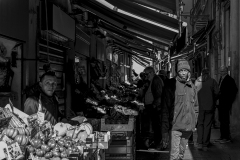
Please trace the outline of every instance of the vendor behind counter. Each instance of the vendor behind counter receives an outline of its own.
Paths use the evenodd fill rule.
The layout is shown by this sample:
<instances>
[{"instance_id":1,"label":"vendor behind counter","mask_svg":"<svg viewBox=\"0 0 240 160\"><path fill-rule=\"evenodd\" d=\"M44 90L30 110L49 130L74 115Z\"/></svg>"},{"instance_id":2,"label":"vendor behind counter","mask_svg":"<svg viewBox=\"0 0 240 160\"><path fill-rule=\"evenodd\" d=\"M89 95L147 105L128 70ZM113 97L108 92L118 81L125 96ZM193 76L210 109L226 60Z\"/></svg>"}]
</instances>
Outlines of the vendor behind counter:
<instances>
[{"instance_id":1,"label":"vendor behind counter","mask_svg":"<svg viewBox=\"0 0 240 160\"><path fill-rule=\"evenodd\" d=\"M26 100L24 106L24 112L29 115L35 114L39 111L43 112L44 114L45 120L52 122L50 123L55 125L58 121L58 117L62 116L61 115L58 109L58 100L56 95L55 94L55 90L57 86L57 79L54 71L47 71L40 77L40 81L30 93L29 97Z\"/></svg>"}]
</instances>

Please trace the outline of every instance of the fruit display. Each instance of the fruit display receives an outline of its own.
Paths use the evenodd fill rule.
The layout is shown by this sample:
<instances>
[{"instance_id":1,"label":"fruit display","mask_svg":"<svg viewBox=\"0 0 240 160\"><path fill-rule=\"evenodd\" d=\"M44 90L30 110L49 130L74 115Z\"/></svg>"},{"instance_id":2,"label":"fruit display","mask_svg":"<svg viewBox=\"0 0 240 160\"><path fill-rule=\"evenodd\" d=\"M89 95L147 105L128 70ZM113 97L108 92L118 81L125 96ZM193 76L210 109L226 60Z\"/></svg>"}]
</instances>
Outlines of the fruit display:
<instances>
[{"instance_id":1,"label":"fruit display","mask_svg":"<svg viewBox=\"0 0 240 160\"><path fill-rule=\"evenodd\" d=\"M69 137L65 136L60 138L60 137L48 139L44 141L39 139L35 138L30 141L30 145L27 146L27 148L28 152L35 156L40 157L47 159L57 159L55 158L61 159L69 157L70 154L75 153L79 154L83 154L83 144L79 143L81 142L76 141Z\"/></svg>"},{"instance_id":2,"label":"fruit display","mask_svg":"<svg viewBox=\"0 0 240 160\"><path fill-rule=\"evenodd\" d=\"M90 123L85 121L78 126L73 126L67 123L62 123L60 122L53 126L49 125L49 122L45 122L40 125L42 126L20 127L12 128L8 127L4 129L0 132L0 140L8 145L16 144L22 150L18 151L18 157L22 157L25 155L29 155L28 158L33 160L37 159L46 160L50 159L53 160L68 160L72 154L77 155L84 157L88 156L89 151L85 152L88 148L86 145L86 140L93 132L93 128ZM20 154L24 154L21 156L19 156Z\"/></svg>"}]
</instances>

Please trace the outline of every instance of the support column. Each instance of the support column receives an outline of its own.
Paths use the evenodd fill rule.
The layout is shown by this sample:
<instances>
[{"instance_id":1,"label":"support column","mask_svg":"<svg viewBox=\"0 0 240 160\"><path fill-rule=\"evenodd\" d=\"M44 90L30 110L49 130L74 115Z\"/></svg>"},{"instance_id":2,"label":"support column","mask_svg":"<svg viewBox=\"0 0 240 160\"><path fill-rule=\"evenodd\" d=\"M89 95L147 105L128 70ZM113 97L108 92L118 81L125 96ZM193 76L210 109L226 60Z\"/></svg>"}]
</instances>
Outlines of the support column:
<instances>
[{"instance_id":1,"label":"support column","mask_svg":"<svg viewBox=\"0 0 240 160\"><path fill-rule=\"evenodd\" d=\"M240 21L239 12L239 8L240 4L238 0L231 0L230 3L230 52L231 60L230 67L231 75L234 79L237 85L239 86L239 19ZM239 98L239 93L234 103L233 104L232 115L231 120L231 124L232 128L240 128L240 124L239 122L240 118L239 115L240 111Z\"/></svg>"}]
</instances>

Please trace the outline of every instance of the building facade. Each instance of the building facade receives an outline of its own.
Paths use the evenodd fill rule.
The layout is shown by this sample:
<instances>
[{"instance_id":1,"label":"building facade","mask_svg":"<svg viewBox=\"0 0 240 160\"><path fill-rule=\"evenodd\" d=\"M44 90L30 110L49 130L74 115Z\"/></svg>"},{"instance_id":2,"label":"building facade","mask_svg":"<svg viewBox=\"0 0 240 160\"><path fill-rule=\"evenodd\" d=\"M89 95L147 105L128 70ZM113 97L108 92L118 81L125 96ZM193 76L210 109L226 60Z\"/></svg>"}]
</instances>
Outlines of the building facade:
<instances>
[{"instance_id":1,"label":"building facade","mask_svg":"<svg viewBox=\"0 0 240 160\"><path fill-rule=\"evenodd\" d=\"M211 72L211 76L218 81L220 77L219 70L220 66L224 65L228 67L229 73L234 79L239 89L240 84L239 71L240 71L239 60L239 40L240 36L239 31L240 16L239 10L240 4L238 0L198 0L194 2L194 7L192 10L192 21L194 21L194 31L193 35L197 33L201 28L198 28L200 24L204 24L203 17L207 19L204 20L208 22L214 20L213 29L207 33L202 33L206 35L206 44L203 50L199 56L195 58L196 59L198 64L195 66L200 68L206 67L210 68ZM240 128L239 116L240 112L240 94L238 94L234 102L232 110L231 123L233 131ZM206 28L207 24L202 26ZM195 59L195 64L197 63ZM201 63L201 67L199 65Z\"/></svg>"}]
</instances>

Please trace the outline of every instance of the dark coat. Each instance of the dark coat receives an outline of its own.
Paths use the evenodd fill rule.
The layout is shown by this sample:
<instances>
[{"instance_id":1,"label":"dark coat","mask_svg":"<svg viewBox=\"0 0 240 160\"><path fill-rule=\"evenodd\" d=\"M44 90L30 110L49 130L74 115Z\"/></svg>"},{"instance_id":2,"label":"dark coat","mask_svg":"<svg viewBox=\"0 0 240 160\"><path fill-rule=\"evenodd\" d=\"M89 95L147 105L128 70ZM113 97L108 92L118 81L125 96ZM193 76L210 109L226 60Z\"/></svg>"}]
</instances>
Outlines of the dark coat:
<instances>
[{"instance_id":1,"label":"dark coat","mask_svg":"<svg viewBox=\"0 0 240 160\"><path fill-rule=\"evenodd\" d=\"M46 113L45 114L45 120L50 121L53 125L57 123L58 121L59 112L58 107L58 101L56 96L52 96L50 97L45 94L40 90L39 91L35 91L35 93L27 98L24 104L24 112L29 115L30 115L34 114L38 112L39 104L39 98L41 94L42 112Z\"/></svg>"},{"instance_id":2,"label":"dark coat","mask_svg":"<svg viewBox=\"0 0 240 160\"><path fill-rule=\"evenodd\" d=\"M142 92L141 97L145 97L145 95L148 89L148 87L151 87L151 89L154 100L152 103L152 107L158 109L156 110L160 110L161 108L162 90L163 91L164 84L162 80L159 76L155 75L152 81L152 82L151 86L145 87L144 87L142 91L143 93ZM148 84L150 84L149 82ZM145 85L147 85L146 83Z\"/></svg>"},{"instance_id":3,"label":"dark coat","mask_svg":"<svg viewBox=\"0 0 240 160\"><path fill-rule=\"evenodd\" d=\"M190 92L186 95L191 95L191 99L188 99L191 101L185 101L184 98L185 93L179 94L181 93L176 93L177 85L176 87L177 82L176 78L171 78L173 79L169 79L164 87L162 106L161 116L162 118L162 133L166 133L173 129L185 131L189 131L194 129L197 121L198 111L198 105L195 86L190 82L187 84L185 84L188 89L185 89L189 91ZM177 96L177 100L175 101L176 96ZM180 108L177 107L179 106Z\"/></svg>"},{"instance_id":4,"label":"dark coat","mask_svg":"<svg viewBox=\"0 0 240 160\"><path fill-rule=\"evenodd\" d=\"M195 82L195 86L197 87L198 95L199 110L213 110L215 106L215 103L218 97L219 93L219 88L217 83L216 80L215 80L208 75L204 75L203 78L201 75Z\"/></svg>"},{"instance_id":5,"label":"dark coat","mask_svg":"<svg viewBox=\"0 0 240 160\"><path fill-rule=\"evenodd\" d=\"M226 75L224 79L222 81L220 88L219 105L219 107L226 107L230 105L231 106L235 99L236 95L238 91L238 89L234 80L231 76L227 75ZM230 107L229 109L231 109ZM220 84L220 81L219 82Z\"/></svg>"}]
</instances>

